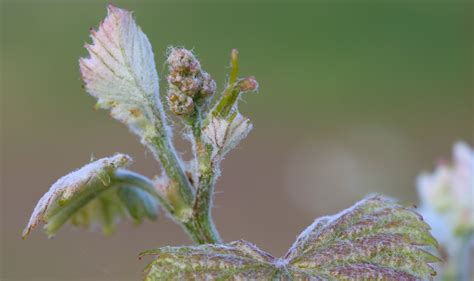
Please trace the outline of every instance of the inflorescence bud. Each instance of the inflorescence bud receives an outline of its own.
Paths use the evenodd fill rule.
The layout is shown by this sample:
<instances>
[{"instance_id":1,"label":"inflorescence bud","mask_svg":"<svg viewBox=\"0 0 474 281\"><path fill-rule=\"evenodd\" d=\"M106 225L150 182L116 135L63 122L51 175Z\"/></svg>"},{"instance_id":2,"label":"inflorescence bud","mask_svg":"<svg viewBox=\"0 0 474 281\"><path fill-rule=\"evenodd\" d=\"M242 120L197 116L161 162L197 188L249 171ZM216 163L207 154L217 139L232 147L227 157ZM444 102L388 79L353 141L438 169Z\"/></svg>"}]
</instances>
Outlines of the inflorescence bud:
<instances>
[{"instance_id":1,"label":"inflorescence bud","mask_svg":"<svg viewBox=\"0 0 474 281\"><path fill-rule=\"evenodd\" d=\"M197 74L201 71L201 67L199 62L192 53L192 52L183 48L170 48L168 57L167 62L169 64L170 70L185 73Z\"/></svg>"},{"instance_id":2,"label":"inflorescence bud","mask_svg":"<svg viewBox=\"0 0 474 281\"><path fill-rule=\"evenodd\" d=\"M202 86L200 91L200 95L204 97L209 97L213 95L215 93L216 89L216 83L212 78L207 72L203 72L202 74L203 80Z\"/></svg>"},{"instance_id":3,"label":"inflorescence bud","mask_svg":"<svg viewBox=\"0 0 474 281\"><path fill-rule=\"evenodd\" d=\"M168 100L170 107L171 110L175 113L179 115L182 115L190 113L194 108L194 103L192 98L186 95L181 93L175 89L171 88L170 88L168 92Z\"/></svg>"},{"instance_id":4,"label":"inflorescence bud","mask_svg":"<svg viewBox=\"0 0 474 281\"><path fill-rule=\"evenodd\" d=\"M171 111L179 115L184 115L193 112L195 105L202 104L203 100L212 96L216 90L216 84L215 82L208 73L202 70L199 62L192 53L192 52L183 48L171 48L168 57L167 61L169 69L168 81L169 85L168 94L168 101Z\"/></svg>"}]
</instances>

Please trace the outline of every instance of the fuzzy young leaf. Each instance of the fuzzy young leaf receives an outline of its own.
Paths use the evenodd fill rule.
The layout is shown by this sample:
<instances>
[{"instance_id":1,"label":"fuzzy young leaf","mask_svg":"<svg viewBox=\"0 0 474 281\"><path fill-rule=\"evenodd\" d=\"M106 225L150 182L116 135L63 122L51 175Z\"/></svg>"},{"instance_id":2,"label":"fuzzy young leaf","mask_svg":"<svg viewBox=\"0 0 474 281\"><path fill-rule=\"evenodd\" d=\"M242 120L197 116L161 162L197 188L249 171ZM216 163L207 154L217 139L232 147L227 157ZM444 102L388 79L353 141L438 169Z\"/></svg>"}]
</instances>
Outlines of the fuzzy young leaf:
<instances>
[{"instance_id":1,"label":"fuzzy young leaf","mask_svg":"<svg viewBox=\"0 0 474 281\"><path fill-rule=\"evenodd\" d=\"M352 207L334 216L319 218L302 233L286 255L285 258L291 266L310 274L323 274L343 279L389 278L396 277L403 279L404 277L417 278L426 278L436 274L429 264L439 259L418 246L437 246L437 242L429 233L430 227L423 221L422 217L410 209L403 207L388 199L378 196L374 196L359 202Z\"/></svg>"},{"instance_id":2,"label":"fuzzy young leaf","mask_svg":"<svg viewBox=\"0 0 474 281\"><path fill-rule=\"evenodd\" d=\"M86 89L91 95L97 98L99 107L111 110L112 116L130 127L132 131L142 137L154 132L156 123L162 124L164 119L162 106L159 96L158 76L156 71L152 49L146 36L135 22L131 12L109 5L107 16L96 32L91 29L92 45L86 45L90 57L80 59L80 68Z\"/></svg>"},{"instance_id":3,"label":"fuzzy young leaf","mask_svg":"<svg viewBox=\"0 0 474 281\"><path fill-rule=\"evenodd\" d=\"M204 129L203 137L206 143L212 144L212 158L222 157L239 143L243 139L246 137L253 127L249 120L236 111L228 120L218 117L212 117L208 125Z\"/></svg>"},{"instance_id":4,"label":"fuzzy young leaf","mask_svg":"<svg viewBox=\"0 0 474 281\"><path fill-rule=\"evenodd\" d=\"M47 193L39 200L23 233L24 238L41 222L45 223L45 228L48 235L53 236L63 224L70 220L74 225L87 227L95 223L102 225L103 233L110 234L113 230L118 219L129 214L137 222L141 222L146 217L153 219L157 217L157 203L150 193L146 192L142 188L152 188L153 184L145 178L134 173L118 169L128 165L132 161L128 155L118 154L111 157L99 159L61 178L53 184Z\"/></svg>"},{"instance_id":5,"label":"fuzzy young leaf","mask_svg":"<svg viewBox=\"0 0 474 281\"><path fill-rule=\"evenodd\" d=\"M156 255L156 259L149 264L146 269L145 281L166 280L271 280L273 275L279 270L273 265L274 257L262 251L252 244L246 241L241 240L222 245L214 244L184 247L166 247L141 253L140 257L147 255Z\"/></svg>"},{"instance_id":6,"label":"fuzzy young leaf","mask_svg":"<svg viewBox=\"0 0 474 281\"><path fill-rule=\"evenodd\" d=\"M171 129L167 124L162 104L159 97L158 76L156 72L152 48L146 36L135 22L131 12L109 5L107 16L97 31L91 30L93 45L85 45L91 57L80 59L80 67L86 89L90 94L98 99L98 106L103 108L110 109L113 117L128 125L131 130L141 138L142 143L146 145L163 167L164 172L179 192L178 196L188 205L192 205L193 191L183 169L181 161L172 143L171 136Z\"/></svg>"},{"instance_id":7,"label":"fuzzy young leaf","mask_svg":"<svg viewBox=\"0 0 474 281\"><path fill-rule=\"evenodd\" d=\"M429 233L429 227L417 213L380 196L374 196L361 201L349 209L334 216L319 218L301 234L286 255L281 258L275 258L245 241L234 242L224 245L205 245L193 247L169 247L145 252L145 254L155 254L157 258L146 268L146 280L178 279L187 278L198 280L218 279L223 280L245 279L256 280L408 280L430 279L436 273L429 264L440 260L420 247L437 246L436 241Z\"/></svg>"}]
</instances>

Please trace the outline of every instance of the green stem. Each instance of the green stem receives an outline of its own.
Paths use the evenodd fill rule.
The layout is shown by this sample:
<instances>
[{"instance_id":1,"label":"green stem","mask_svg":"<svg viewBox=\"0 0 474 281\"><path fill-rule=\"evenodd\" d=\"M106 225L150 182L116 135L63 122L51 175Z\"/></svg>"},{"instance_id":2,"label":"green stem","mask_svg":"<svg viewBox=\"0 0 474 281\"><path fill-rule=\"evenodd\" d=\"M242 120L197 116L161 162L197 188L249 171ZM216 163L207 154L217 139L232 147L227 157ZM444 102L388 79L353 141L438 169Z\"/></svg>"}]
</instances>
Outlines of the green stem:
<instances>
[{"instance_id":1,"label":"green stem","mask_svg":"<svg viewBox=\"0 0 474 281\"><path fill-rule=\"evenodd\" d=\"M156 151L155 155L161 163L170 181L168 188L170 190L165 199L162 195L156 194L166 210L178 224L182 225L193 241L198 244L217 243L221 241L210 216L209 210L204 217L201 212L197 213L194 210L195 201L195 196L193 188L186 175L169 137L167 135L167 130L164 129L163 117L157 119L162 122L157 122L156 127L158 134L152 137L148 141ZM197 137L197 143L201 145L201 135L200 118L197 113L192 119L196 121L193 127L193 135ZM200 152L196 154L198 159L202 158ZM155 111L160 113L160 109L156 108Z\"/></svg>"},{"instance_id":2,"label":"green stem","mask_svg":"<svg viewBox=\"0 0 474 281\"><path fill-rule=\"evenodd\" d=\"M194 242L200 244L217 243L221 242L219 236L212 223L212 221L205 217L199 216L183 223L179 218L175 217L174 218L186 231ZM130 170L118 169L113 176L113 182L116 184L123 184L135 186L147 192L156 198L157 198L163 208L173 216L175 213L173 208L166 199L161 196L156 190L153 182L149 179L139 174L129 171Z\"/></svg>"},{"instance_id":3,"label":"green stem","mask_svg":"<svg viewBox=\"0 0 474 281\"><path fill-rule=\"evenodd\" d=\"M196 227L200 232L200 236L209 243L221 243L222 241L213 221L211 213L212 205L212 197L215 185L215 173L212 165L212 161L209 147L203 142L201 133L202 125L201 113L199 109L197 109L194 115L187 119L188 123L192 132L193 150L197 164L197 171L198 178L197 189L193 207L193 224L189 227Z\"/></svg>"},{"instance_id":4,"label":"green stem","mask_svg":"<svg viewBox=\"0 0 474 281\"><path fill-rule=\"evenodd\" d=\"M170 204L170 208L166 210L181 224L196 243L221 243L221 239L214 225L211 214L213 192L216 179L215 168L211 156L211 151L202 140L201 130L209 121L209 117L216 116L225 116L230 112L237 99L241 89L236 85L238 72L237 50L233 49L231 56L231 70L228 85L221 99L203 122L199 109L191 116L186 119L192 130L194 155L198 165L198 183L196 183L196 195L171 142L171 138L168 133L164 112L161 103L151 103L157 121L155 127L157 134L149 137L147 140L156 156L161 163L167 175L170 179L170 186L172 197L167 196L166 200L162 198L160 200Z\"/></svg>"},{"instance_id":5,"label":"green stem","mask_svg":"<svg viewBox=\"0 0 474 281\"><path fill-rule=\"evenodd\" d=\"M194 215L199 225L201 226L211 233L217 243L221 243L221 239L214 225L211 212L212 208L212 197L214 192L216 179L215 170L213 166L209 151L204 143L202 143L201 139L198 139L196 144L198 153L199 169L199 186L194 203L193 209Z\"/></svg>"},{"instance_id":6,"label":"green stem","mask_svg":"<svg viewBox=\"0 0 474 281\"><path fill-rule=\"evenodd\" d=\"M211 218L209 217L198 217L188 222L183 224L183 226L186 230L188 234L196 244L215 244L222 243L221 239L215 228Z\"/></svg>"},{"instance_id":7,"label":"green stem","mask_svg":"<svg viewBox=\"0 0 474 281\"><path fill-rule=\"evenodd\" d=\"M179 193L185 203L191 206L194 197L192 188L190 183L179 160L178 161L177 155L173 146L168 138L164 136L156 136L151 139L151 144L155 147L157 151L156 155L159 159L167 175L172 182L173 180L172 184L176 184L177 188L179 188Z\"/></svg>"},{"instance_id":8,"label":"green stem","mask_svg":"<svg viewBox=\"0 0 474 281\"><path fill-rule=\"evenodd\" d=\"M181 221L186 220L185 216L192 207L194 196L194 191L192 186L185 173L184 169L173 145L171 140L170 131L167 126L164 111L160 103L151 103L150 105L153 109L155 116L155 133L146 137L146 141L154 154L155 158L160 162L166 174L170 180L168 188L172 189L174 198L167 202L172 205L173 214L172 215Z\"/></svg>"},{"instance_id":9,"label":"green stem","mask_svg":"<svg viewBox=\"0 0 474 281\"><path fill-rule=\"evenodd\" d=\"M233 49L231 55L231 71L228 83L223 95L203 121L202 113L198 107L193 115L187 118L186 120L192 131L193 150L195 158L197 162L197 170L198 180L196 193L193 205L193 220L185 227L196 242L200 243L204 242L209 243L221 243L222 241L213 221L211 212L212 208L212 197L214 192L216 180L216 168L212 158L212 148L205 144L202 139L201 130L210 122L210 118L215 117L227 116L236 102L241 89L237 86L238 67L237 50Z\"/></svg>"},{"instance_id":10,"label":"green stem","mask_svg":"<svg viewBox=\"0 0 474 281\"><path fill-rule=\"evenodd\" d=\"M187 221L186 215L188 209L192 207L194 197L194 193L191 184L188 179L174 148L171 141L171 137L167 128L166 117L160 100L154 100L159 98L159 93L154 93L150 94L144 90L131 69L129 61L126 65L132 75L137 86L148 99L149 105L153 110L155 121L154 125L156 133L145 138L155 156L162 166L165 172L170 179L170 185L168 188L173 189L173 195L178 197L172 202L165 199L158 195L159 200L163 203L178 203L172 206L165 207L175 219L180 222ZM192 233L196 232L200 229L188 228ZM124 52L124 48L120 46L124 58L127 58ZM194 241L198 240L193 238Z\"/></svg>"}]
</instances>

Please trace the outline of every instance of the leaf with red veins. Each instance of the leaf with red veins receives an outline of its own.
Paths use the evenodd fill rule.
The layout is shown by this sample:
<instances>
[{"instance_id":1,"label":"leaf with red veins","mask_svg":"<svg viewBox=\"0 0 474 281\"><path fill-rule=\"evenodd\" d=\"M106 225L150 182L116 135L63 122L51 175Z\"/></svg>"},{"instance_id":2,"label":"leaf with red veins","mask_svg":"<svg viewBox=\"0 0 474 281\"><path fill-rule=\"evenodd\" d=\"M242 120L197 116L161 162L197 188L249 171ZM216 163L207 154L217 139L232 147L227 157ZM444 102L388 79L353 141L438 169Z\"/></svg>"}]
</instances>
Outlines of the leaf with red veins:
<instances>
[{"instance_id":1,"label":"leaf with red veins","mask_svg":"<svg viewBox=\"0 0 474 281\"><path fill-rule=\"evenodd\" d=\"M203 130L203 137L206 143L211 144L212 148L212 158L218 160L222 159L229 151L239 144L239 142L247 136L253 127L249 119L245 118L240 113L236 112L227 119L219 117L212 117L208 125Z\"/></svg>"},{"instance_id":2,"label":"leaf with red veins","mask_svg":"<svg viewBox=\"0 0 474 281\"><path fill-rule=\"evenodd\" d=\"M430 277L436 273L429 264L440 260L419 246L436 247L438 242L429 234L430 227L423 221L422 217L411 210L401 206L389 199L379 196L373 196L359 202L352 207L336 215L318 219L302 233L286 255L286 259L293 266L309 272L322 272L336 277L343 276L350 268L355 269L367 268L383 277L389 278L393 274L399 273L400 278L408 274L413 279Z\"/></svg>"},{"instance_id":3,"label":"leaf with red veins","mask_svg":"<svg viewBox=\"0 0 474 281\"><path fill-rule=\"evenodd\" d=\"M157 256L146 268L146 281L161 280L271 280L272 276L279 271L273 264L275 258L259 249L254 245L246 241L241 240L222 245L204 245L184 247L166 247L141 253L140 257L147 255Z\"/></svg>"},{"instance_id":4,"label":"leaf with red veins","mask_svg":"<svg viewBox=\"0 0 474 281\"><path fill-rule=\"evenodd\" d=\"M431 279L435 272L429 264L439 262L438 258L421 247L436 246L436 242L429 233L430 228L414 210L403 207L388 199L378 196L373 196L361 201L352 207L336 215L318 219L302 233L286 255L281 258L275 258L247 241L238 241L223 245L204 245L193 247L168 247L146 252L157 256L147 268L145 280L182 279L205 280L352 280L418 280Z\"/></svg>"},{"instance_id":5,"label":"leaf with red veins","mask_svg":"<svg viewBox=\"0 0 474 281\"><path fill-rule=\"evenodd\" d=\"M89 53L89 57L80 59L80 68L87 92L97 98L99 107L111 110L111 116L128 125L134 132L143 137L144 133L157 123L164 121L162 105L159 99L158 75L156 71L152 49L147 37L135 22L131 12L109 5L107 17L100 25L97 31L91 29L91 36L93 43L85 46Z\"/></svg>"}]
</instances>

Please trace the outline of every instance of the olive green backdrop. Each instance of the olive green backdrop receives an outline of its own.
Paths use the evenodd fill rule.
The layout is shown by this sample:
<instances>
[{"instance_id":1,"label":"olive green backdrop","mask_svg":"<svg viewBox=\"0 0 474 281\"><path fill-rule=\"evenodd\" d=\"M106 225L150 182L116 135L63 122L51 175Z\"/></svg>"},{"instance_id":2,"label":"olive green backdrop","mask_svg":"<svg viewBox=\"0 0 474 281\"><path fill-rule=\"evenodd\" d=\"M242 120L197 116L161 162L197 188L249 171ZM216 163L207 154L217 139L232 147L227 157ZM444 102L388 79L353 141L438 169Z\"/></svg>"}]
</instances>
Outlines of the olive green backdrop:
<instances>
[{"instance_id":1,"label":"olive green backdrop","mask_svg":"<svg viewBox=\"0 0 474 281\"><path fill-rule=\"evenodd\" d=\"M300 232L316 217L341 210L370 192L378 192L402 199L406 204L416 203L415 179L419 172L432 169L436 160L449 159L452 144L457 140L474 141L474 44L473 3L469 1L393 1L112 1L117 6L133 10L137 20L152 43L159 73L165 77L164 56L167 45L175 45L193 48L205 69L215 77L221 90L225 82L230 49L239 48L241 75L255 75L260 83L260 93L245 96L240 109L254 122L255 129L245 141L225 159L216 197L214 218L225 240L246 239L276 255L282 255ZM0 6L1 34L1 101L1 280L15 281L38 280L138 280L147 261L139 261L136 254L145 249L166 245L180 245L191 243L178 227L162 215L158 222L136 227L130 222L122 222L116 235L105 239L101 234L66 227L53 239L47 239L39 229L23 242L20 234L37 200L57 178L89 161L92 156L101 157L120 151L131 155L136 159L132 169L150 176L158 173L159 167L125 127L109 117L106 111L93 111L94 99L86 94L81 87L77 59L87 54L82 45L89 41L88 28L97 26L106 13L106 1L3 1ZM187 143L179 142L184 150Z\"/></svg>"}]
</instances>

